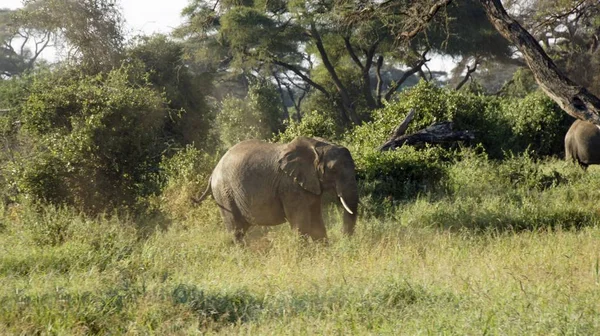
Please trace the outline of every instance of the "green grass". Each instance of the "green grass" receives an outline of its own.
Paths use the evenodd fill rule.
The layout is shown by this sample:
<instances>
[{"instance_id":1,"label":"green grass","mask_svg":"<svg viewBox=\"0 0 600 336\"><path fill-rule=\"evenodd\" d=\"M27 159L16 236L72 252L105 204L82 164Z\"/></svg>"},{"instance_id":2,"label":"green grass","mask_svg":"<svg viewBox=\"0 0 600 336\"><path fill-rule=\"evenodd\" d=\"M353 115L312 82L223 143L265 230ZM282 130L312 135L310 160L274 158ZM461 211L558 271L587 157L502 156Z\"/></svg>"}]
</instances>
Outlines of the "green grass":
<instances>
[{"instance_id":1,"label":"green grass","mask_svg":"<svg viewBox=\"0 0 600 336\"><path fill-rule=\"evenodd\" d=\"M329 212L329 245L307 243L291 232L286 224L270 229L255 228L250 232L246 246L233 246L212 199L174 219L108 216L90 219L68 209L14 205L0 210L0 334L84 335L89 334L226 334L450 334L537 335L566 334L598 335L600 328L600 224L600 168L594 167L586 174L559 161L529 162L516 169L517 161L495 164L472 160L450 167L441 193L421 196L409 201L390 201L384 216L365 211L359 221L355 238L342 238L339 214L335 208Z\"/></svg>"}]
</instances>

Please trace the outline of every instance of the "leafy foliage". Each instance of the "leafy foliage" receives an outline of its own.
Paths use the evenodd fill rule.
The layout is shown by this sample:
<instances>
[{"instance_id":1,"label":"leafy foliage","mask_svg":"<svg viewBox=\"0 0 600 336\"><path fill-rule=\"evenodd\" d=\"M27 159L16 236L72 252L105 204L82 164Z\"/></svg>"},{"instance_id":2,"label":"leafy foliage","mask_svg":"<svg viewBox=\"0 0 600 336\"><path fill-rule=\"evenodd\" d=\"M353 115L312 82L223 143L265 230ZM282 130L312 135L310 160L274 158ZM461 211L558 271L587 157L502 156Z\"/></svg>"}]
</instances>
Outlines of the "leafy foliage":
<instances>
[{"instance_id":1,"label":"leafy foliage","mask_svg":"<svg viewBox=\"0 0 600 336\"><path fill-rule=\"evenodd\" d=\"M136 45L127 51L129 62L140 72L139 76L147 76L148 81L159 91L164 92L168 105L170 116L165 122L165 136L172 142L177 145L193 144L200 148L214 148L216 140L211 131L210 126L214 119L214 113L206 101L206 93L211 91L210 78L204 74L198 74L191 70L188 63L184 59L184 45L180 42L174 41L163 35L156 35L149 37L138 37Z\"/></svg>"},{"instance_id":2,"label":"leafy foliage","mask_svg":"<svg viewBox=\"0 0 600 336\"><path fill-rule=\"evenodd\" d=\"M118 65L124 45L123 18L117 2L113 0L90 0L74 1L52 0L38 0L36 1L26 1L24 7L18 11L18 21L24 26L50 35L57 39L62 41L61 45L68 50L68 60L81 64L83 70L89 73L96 73L107 70Z\"/></svg>"},{"instance_id":3,"label":"leafy foliage","mask_svg":"<svg viewBox=\"0 0 600 336\"><path fill-rule=\"evenodd\" d=\"M30 89L30 93L20 110L23 125L21 134L31 142L27 155L23 155L15 165L15 177L20 191L37 200L71 204L90 212L99 212L119 206L133 206L137 196L149 192L152 186L145 183L164 146L160 139L160 131L167 115L164 98L150 87L144 77L130 77L136 73L126 66L103 75L88 76L68 71L54 73L37 77Z\"/></svg>"},{"instance_id":4,"label":"leafy foliage","mask_svg":"<svg viewBox=\"0 0 600 336\"><path fill-rule=\"evenodd\" d=\"M501 99L464 91L457 91L440 88L424 81L416 86L404 91L397 102L391 103L373 113L373 120L358 127L345 135L344 141L351 150L356 162L363 194L373 198L375 204L382 202L389 198L399 200L411 199L421 194L432 194L443 193L446 177L454 162L462 160L466 149L459 146L429 147L418 149L406 146L391 152L381 152L377 150L387 139L389 135L404 119L410 109L415 108L416 114L407 131L408 134L418 131L433 123L443 121L453 121L455 130L472 130L475 135L474 144L474 151L492 159L500 159L523 153L536 157L560 154L563 149L562 144L569 122L568 117L549 99L540 92L535 92L520 99Z\"/></svg>"},{"instance_id":5,"label":"leafy foliage","mask_svg":"<svg viewBox=\"0 0 600 336\"><path fill-rule=\"evenodd\" d=\"M315 112L305 115L300 122L291 120L287 126L284 132L278 134L275 138L276 141L289 142L298 136L315 137L320 137L331 140L334 140L338 138L338 126L333 119L324 114L319 113L315 111Z\"/></svg>"},{"instance_id":6,"label":"leafy foliage","mask_svg":"<svg viewBox=\"0 0 600 336\"><path fill-rule=\"evenodd\" d=\"M160 163L160 177L161 190L160 194L152 198L150 202L153 207L175 218L185 218L189 213L188 209L194 197L198 197L200 192L206 188L211 172L216 165L219 157L203 152L188 144L184 149L178 151L170 157L163 157Z\"/></svg>"},{"instance_id":7,"label":"leafy foliage","mask_svg":"<svg viewBox=\"0 0 600 336\"><path fill-rule=\"evenodd\" d=\"M227 148L232 146L241 141L249 139L269 139L281 126L281 119L282 115L280 98L272 84L264 82L258 82L251 85L246 99L230 97L223 101L221 110L217 116L216 120L222 144Z\"/></svg>"},{"instance_id":8,"label":"leafy foliage","mask_svg":"<svg viewBox=\"0 0 600 336\"><path fill-rule=\"evenodd\" d=\"M532 150L538 155L550 155L560 153L564 148L564 135L573 121L573 119L561 110L553 101L540 91L528 95L522 99L515 100L510 98L502 102L502 112L511 127L512 135L510 139L509 149L515 152L522 152L529 147Z\"/></svg>"}]
</instances>

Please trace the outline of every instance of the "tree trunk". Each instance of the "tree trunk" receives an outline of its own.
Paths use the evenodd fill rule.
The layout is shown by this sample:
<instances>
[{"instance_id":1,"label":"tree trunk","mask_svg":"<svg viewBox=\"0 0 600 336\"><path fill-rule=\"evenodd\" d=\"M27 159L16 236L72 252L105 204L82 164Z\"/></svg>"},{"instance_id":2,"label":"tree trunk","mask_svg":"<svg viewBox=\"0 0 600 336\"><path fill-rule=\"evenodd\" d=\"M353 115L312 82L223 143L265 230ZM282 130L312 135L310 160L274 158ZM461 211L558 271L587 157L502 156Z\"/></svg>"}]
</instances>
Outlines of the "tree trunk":
<instances>
[{"instance_id":1,"label":"tree trunk","mask_svg":"<svg viewBox=\"0 0 600 336\"><path fill-rule=\"evenodd\" d=\"M550 98L557 102L560 107L571 116L600 125L600 99L592 94L584 87L576 84L562 73L544 51L532 35L515 20L510 17L503 7L500 0L480 0L492 25L507 39L516 45L522 54L540 86Z\"/></svg>"},{"instance_id":2,"label":"tree trunk","mask_svg":"<svg viewBox=\"0 0 600 336\"><path fill-rule=\"evenodd\" d=\"M324 46L320 35L313 21L311 27L310 34L313 39L321 57L324 66L330 75L339 94L341 99L343 118L353 123L357 124L361 123L359 119L347 90L338 76L333 65L330 60Z\"/></svg>"},{"instance_id":3,"label":"tree trunk","mask_svg":"<svg viewBox=\"0 0 600 336\"><path fill-rule=\"evenodd\" d=\"M349 35L344 40L346 49L350 57L361 71L362 79L361 90L366 101L367 105L370 109L374 109L378 107L377 103L371 92L371 87L370 70L373 64L373 59L376 51L380 41L375 41L368 50L364 50L365 56L365 64L363 65L361 61L355 52L351 44Z\"/></svg>"}]
</instances>

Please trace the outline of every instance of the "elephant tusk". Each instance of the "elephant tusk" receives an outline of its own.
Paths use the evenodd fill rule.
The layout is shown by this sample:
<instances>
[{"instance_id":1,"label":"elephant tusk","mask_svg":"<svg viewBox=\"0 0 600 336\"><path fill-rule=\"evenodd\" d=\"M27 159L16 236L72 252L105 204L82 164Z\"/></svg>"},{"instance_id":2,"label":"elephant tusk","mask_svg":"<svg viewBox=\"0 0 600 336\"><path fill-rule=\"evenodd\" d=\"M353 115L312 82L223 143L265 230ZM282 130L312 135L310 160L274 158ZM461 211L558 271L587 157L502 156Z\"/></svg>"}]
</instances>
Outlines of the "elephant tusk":
<instances>
[{"instance_id":1,"label":"elephant tusk","mask_svg":"<svg viewBox=\"0 0 600 336\"><path fill-rule=\"evenodd\" d=\"M349 208L345 201L344 201L343 197L339 196L340 199L343 206L348 213L352 215L354 214Z\"/></svg>"}]
</instances>

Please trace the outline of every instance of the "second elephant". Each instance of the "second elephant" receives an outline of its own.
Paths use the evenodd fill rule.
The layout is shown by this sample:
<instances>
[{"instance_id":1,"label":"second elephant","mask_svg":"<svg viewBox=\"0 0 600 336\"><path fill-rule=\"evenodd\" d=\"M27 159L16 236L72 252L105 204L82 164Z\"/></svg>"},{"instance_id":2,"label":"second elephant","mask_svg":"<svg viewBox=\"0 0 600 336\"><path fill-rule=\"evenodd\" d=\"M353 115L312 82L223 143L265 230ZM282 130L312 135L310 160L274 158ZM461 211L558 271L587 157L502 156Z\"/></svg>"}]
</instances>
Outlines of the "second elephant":
<instances>
[{"instance_id":1,"label":"second elephant","mask_svg":"<svg viewBox=\"0 0 600 336\"><path fill-rule=\"evenodd\" d=\"M576 120L569 129L565 137L565 156L566 160L572 160L578 163L585 169L592 164L600 164L600 128L596 125L583 120Z\"/></svg>"},{"instance_id":2,"label":"second elephant","mask_svg":"<svg viewBox=\"0 0 600 336\"><path fill-rule=\"evenodd\" d=\"M354 162L348 149L328 142L322 139L299 137L286 144L274 144L256 140L246 140L232 147L221 159L213 171L207 189L199 201L205 198L210 190L220 209L226 227L234 234L236 241L241 241L249 227L255 225L273 226L288 221L294 229L314 240L326 239L327 235L322 216L322 204L321 199L325 191L334 190L344 208L343 225L344 232L349 235L353 233L357 216L358 196Z\"/></svg>"}]
</instances>

